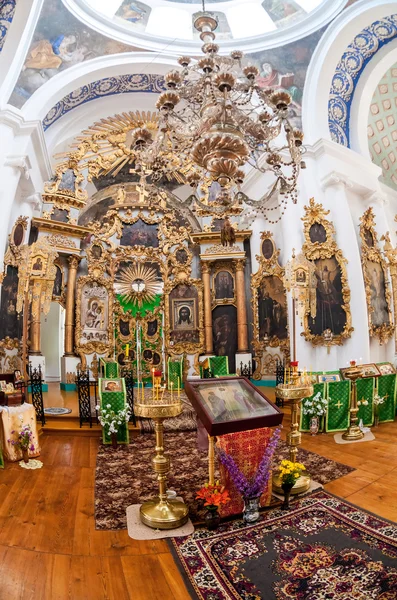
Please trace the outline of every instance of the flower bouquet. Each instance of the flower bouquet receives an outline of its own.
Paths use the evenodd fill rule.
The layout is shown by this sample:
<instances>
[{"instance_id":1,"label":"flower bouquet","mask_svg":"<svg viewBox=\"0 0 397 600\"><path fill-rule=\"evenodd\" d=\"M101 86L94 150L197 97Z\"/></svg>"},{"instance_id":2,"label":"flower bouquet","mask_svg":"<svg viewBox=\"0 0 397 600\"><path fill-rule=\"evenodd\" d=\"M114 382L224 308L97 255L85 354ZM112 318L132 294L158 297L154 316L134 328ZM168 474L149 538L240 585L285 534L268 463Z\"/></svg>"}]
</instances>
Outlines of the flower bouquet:
<instances>
[{"instance_id":1,"label":"flower bouquet","mask_svg":"<svg viewBox=\"0 0 397 600\"><path fill-rule=\"evenodd\" d=\"M220 521L220 517L218 511L219 507L230 501L229 493L218 481L213 485L207 483L197 492L196 497L197 499L204 500L204 505L207 509L206 521L208 529L215 529L218 525Z\"/></svg>"},{"instance_id":2,"label":"flower bouquet","mask_svg":"<svg viewBox=\"0 0 397 600\"><path fill-rule=\"evenodd\" d=\"M302 402L302 413L311 417L310 422L310 430L313 435L319 431L323 431L323 424L322 422L320 426L320 419L323 421L323 419L326 414L328 403L331 399L327 400L321 396L321 392L317 392L312 398L308 398Z\"/></svg>"},{"instance_id":3,"label":"flower bouquet","mask_svg":"<svg viewBox=\"0 0 397 600\"><path fill-rule=\"evenodd\" d=\"M221 463L227 470L232 481L236 489L241 495L244 501L244 508L243 517L246 522L253 522L259 518L259 505L260 497L267 485L272 473L272 461L274 452L279 442L282 427L278 427L273 434L268 443L262 457L257 470L253 478L249 481L236 463L233 457L218 447L218 456Z\"/></svg>"},{"instance_id":4,"label":"flower bouquet","mask_svg":"<svg viewBox=\"0 0 397 600\"><path fill-rule=\"evenodd\" d=\"M24 425L18 433L16 439L9 439L8 442L12 445L18 448L22 451L22 455L24 463L29 463L29 451L34 452L35 448L33 441L33 433L29 424L26 425ZM12 429L11 434L15 434L17 432Z\"/></svg>"},{"instance_id":5,"label":"flower bouquet","mask_svg":"<svg viewBox=\"0 0 397 600\"><path fill-rule=\"evenodd\" d=\"M283 504L281 508L285 510L289 509L289 499L290 493L297 480L300 476L306 469L304 465L300 463L287 460L283 460L277 468L281 483L281 486L284 492L284 500Z\"/></svg>"},{"instance_id":6,"label":"flower bouquet","mask_svg":"<svg viewBox=\"0 0 397 600\"><path fill-rule=\"evenodd\" d=\"M101 409L99 405L95 407L97 411L100 411L98 418L102 426L105 430L105 434L111 438L112 442L112 445L115 449L117 446L117 434L121 425L128 423L131 413L129 406L117 412L112 409L110 404L105 405L107 406Z\"/></svg>"}]
</instances>

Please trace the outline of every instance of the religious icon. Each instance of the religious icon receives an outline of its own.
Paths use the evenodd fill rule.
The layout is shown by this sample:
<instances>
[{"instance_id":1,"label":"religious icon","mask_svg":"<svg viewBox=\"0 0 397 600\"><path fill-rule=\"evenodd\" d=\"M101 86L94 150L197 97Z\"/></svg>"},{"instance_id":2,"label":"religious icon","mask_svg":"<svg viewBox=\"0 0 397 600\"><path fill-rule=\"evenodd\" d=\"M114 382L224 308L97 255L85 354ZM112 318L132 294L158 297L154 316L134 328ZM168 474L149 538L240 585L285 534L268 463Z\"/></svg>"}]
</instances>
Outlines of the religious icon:
<instances>
[{"instance_id":1,"label":"religious icon","mask_svg":"<svg viewBox=\"0 0 397 600\"><path fill-rule=\"evenodd\" d=\"M161 357L160 354L155 352L154 354L153 352L153 357L152 364L155 365L159 365L161 361Z\"/></svg>"},{"instance_id":2,"label":"religious icon","mask_svg":"<svg viewBox=\"0 0 397 600\"><path fill-rule=\"evenodd\" d=\"M121 390L121 384L119 380L116 380L113 379L109 380L102 380L102 392L120 392Z\"/></svg>"},{"instance_id":3,"label":"religious icon","mask_svg":"<svg viewBox=\"0 0 397 600\"><path fill-rule=\"evenodd\" d=\"M141 29L145 27L148 21L151 10L149 6L137 0L124 0L118 10L116 16L128 21L128 22L137 26Z\"/></svg>"},{"instance_id":4,"label":"religious icon","mask_svg":"<svg viewBox=\"0 0 397 600\"><path fill-rule=\"evenodd\" d=\"M85 323L88 328L92 329L96 329L101 327L103 319L103 308L102 303L94 299L89 304Z\"/></svg>"},{"instance_id":5,"label":"religious icon","mask_svg":"<svg viewBox=\"0 0 397 600\"><path fill-rule=\"evenodd\" d=\"M43 265L42 258L40 257L36 257L33 261L32 270L34 271L38 271L38 272L43 270Z\"/></svg>"},{"instance_id":6,"label":"religious icon","mask_svg":"<svg viewBox=\"0 0 397 600\"><path fill-rule=\"evenodd\" d=\"M184 249L178 249L175 254L175 257L178 263L182 264L186 264L188 260L188 255L186 250Z\"/></svg>"},{"instance_id":7,"label":"religious icon","mask_svg":"<svg viewBox=\"0 0 397 600\"><path fill-rule=\"evenodd\" d=\"M101 258L103 251L103 247L97 244L94 244L91 248L91 254L94 259L98 260Z\"/></svg>"},{"instance_id":8,"label":"religious icon","mask_svg":"<svg viewBox=\"0 0 397 600\"><path fill-rule=\"evenodd\" d=\"M19 382L23 380L20 370L15 370L14 373L14 383L15 383Z\"/></svg>"},{"instance_id":9,"label":"religious icon","mask_svg":"<svg viewBox=\"0 0 397 600\"><path fill-rule=\"evenodd\" d=\"M317 376L318 378L318 383L326 383L339 382L340 380L340 375L338 374L322 374Z\"/></svg>"},{"instance_id":10,"label":"religious icon","mask_svg":"<svg viewBox=\"0 0 397 600\"><path fill-rule=\"evenodd\" d=\"M309 231L309 235L311 242L316 243L316 242L321 243L325 243L327 239L327 236L325 228L321 223L316 222L312 224Z\"/></svg>"},{"instance_id":11,"label":"religious icon","mask_svg":"<svg viewBox=\"0 0 397 600\"><path fill-rule=\"evenodd\" d=\"M21 339L22 333L22 319L17 316L16 307L18 288L18 268L8 264L6 276L1 287L1 305L2 309L0 315L0 339L3 339L7 337Z\"/></svg>"},{"instance_id":12,"label":"religious icon","mask_svg":"<svg viewBox=\"0 0 397 600\"><path fill-rule=\"evenodd\" d=\"M237 331L236 327L237 319L237 308L231 305L220 305L213 310L213 338L214 350L217 356L228 356L229 370L231 373L235 372L235 356L237 349Z\"/></svg>"},{"instance_id":13,"label":"religious icon","mask_svg":"<svg viewBox=\"0 0 397 600\"><path fill-rule=\"evenodd\" d=\"M395 370L394 366L390 363L385 363L383 364L378 364L377 366L381 374L382 375L386 375L395 374L396 371Z\"/></svg>"},{"instance_id":14,"label":"religious icon","mask_svg":"<svg viewBox=\"0 0 397 600\"><path fill-rule=\"evenodd\" d=\"M265 259L270 260L272 257L274 253L274 247L272 241L268 238L263 241L262 246L262 254Z\"/></svg>"},{"instance_id":15,"label":"religious icon","mask_svg":"<svg viewBox=\"0 0 397 600\"><path fill-rule=\"evenodd\" d=\"M215 299L234 299L234 279L232 275L229 271L219 271L216 275L214 279L215 295Z\"/></svg>"},{"instance_id":16,"label":"religious icon","mask_svg":"<svg viewBox=\"0 0 397 600\"><path fill-rule=\"evenodd\" d=\"M344 305L342 290L341 267L334 256L328 259L318 259L314 261L315 265L315 276L317 281L316 296L317 311L314 319L309 316L309 328L312 334L317 335L322 335L325 330L329 328L334 335L338 335L342 333L346 324L346 313L343 307Z\"/></svg>"},{"instance_id":17,"label":"religious icon","mask_svg":"<svg viewBox=\"0 0 397 600\"><path fill-rule=\"evenodd\" d=\"M56 266L56 274L54 282L53 291L53 297L58 298L62 295L63 274L62 270L57 264Z\"/></svg>"},{"instance_id":18,"label":"religious icon","mask_svg":"<svg viewBox=\"0 0 397 600\"><path fill-rule=\"evenodd\" d=\"M106 342L108 338L108 311L109 295L108 290L104 286L93 283L87 283L83 285L81 292L81 306L80 310L81 314L80 320L81 324L81 336L84 342L91 341L102 341Z\"/></svg>"},{"instance_id":19,"label":"religious icon","mask_svg":"<svg viewBox=\"0 0 397 600\"><path fill-rule=\"evenodd\" d=\"M138 246L158 248L159 247L158 232L158 224L148 224L140 219L136 222L129 225L124 225L122 236L120 240L120 245L125 246Z\"/></svg>"},{"instance_id":20,"label":"religious icon","mask_svg":"<svg viewBox=\"0 0 397 600\"><path fill-rule=\"evenodd\" d=\"M259 338L262 339L266 336L270 338L274 336L281 340L288 338L287 321L287 304L285 290L282 281L279 277L273 275L264 278L258 293Z\"/></svg>"},{"instance_id":21,"label":"religious icon","mask_svg":"<svg viewBox=\"0 0 397 600\"><path fill-rule=\"evenodd\" d=\"M152 320L147 322L147 327L146 334L148 337L152 337L155 336L158 330L158 320L156 319Z\"/></svg>"},{"instance_id":22,"label":"religious icon","mask_svg":"<svg viewBox=\"0 0 397 600\"><path fill-rule=\"evenodd\" d=\"M184 342L197 343L200 337L198 326L198 314L197 310L198 300L198 295L197 288L193 285L180 284L173 288L169 294L170 330L170 340L171 344Z\"/></svg>"},{"instance_id":23,"label":"religious icon","mask_svg":"<svg viewBox=\"0 0 397 600\"><path fill-rule=\"evenodd\" d=\"M384 272L381 264L374 261L366 261L366 270L370 283L370 291L371 295L370 300L370 304L372 309L371 316L371 322L373 326L377 327L385 324L390 325L390 319L386 297L385 282Z\"/></svg>"},{"instance_id":24,"label":"religious icon","mask_svg":"<svg viewBox=\"0 0 397 600\"><path fill-rule=\"evenodd\" d=\"M143 356L144 360L148 362L152 361L153 358L153 354L152 350L148 349L145 349L143 352Z\"/></svg>"},{"instance_id":25,"label":"religious icon","mask_svg":"<svg viewBox=\"0 0 397 600\"><path fill-rule=\"evenodd\" d=\"M303 269L297 269L296 272L295 277L296 283L305 284L306 282L306 271Z\"/></svg>"},{"instance_id":26,"label":"religious icon","mask_svg":"<svg viewBox=\"0 0 397 600\"><path fill-rule=\"evenodd\" d=\"M368 247L373 247L374 245L374 239L371 231L367 229L364 229L364 234L363 232L365 242Z\"/></svg>"},{"instance_id":27,"label":"religious icon","mask_svg":"<svg viewBox=\"0 0 397 600\"><path fill-rule=\"evenodd\" d=\"M22 243L24 239L25 231L23 225L19 222L14 229L13 234L13 242L16 246L20 246Z\"/></svg>"},{"instance_id":28,"label":"religious icon","mask_svg":"<svg viewBox=\"0 0 397 600\"><path fill-rule=\"evenodd\" d=\"M51 219L52 221L56 221L64 223L67 223L69 219L69 211L65 209L61 209L57 207L55 207L51 215Z\"/></svg>"},{"instance_id":29,"label":"religious icon","mask_svg":"<svg viewBox=\"0 0 397 600\"><path fill-rule=\"evenodd\" d=\"M0 390L1 392L5 392L7 388L7 384L5 380L0 380Z\"/></svg>"}]
</instances>

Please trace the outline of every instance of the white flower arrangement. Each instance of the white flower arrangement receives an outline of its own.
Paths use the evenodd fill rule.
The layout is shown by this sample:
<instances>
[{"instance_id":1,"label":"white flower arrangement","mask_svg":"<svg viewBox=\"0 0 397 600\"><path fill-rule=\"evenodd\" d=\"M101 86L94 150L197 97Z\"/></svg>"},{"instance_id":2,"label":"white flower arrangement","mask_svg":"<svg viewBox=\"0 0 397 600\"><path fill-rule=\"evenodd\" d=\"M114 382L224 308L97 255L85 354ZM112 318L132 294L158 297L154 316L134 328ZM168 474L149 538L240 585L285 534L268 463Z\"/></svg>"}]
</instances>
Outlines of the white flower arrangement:
<instances>
[{"instance_id":1,"label":"white flower arrangement","mask_svg":"<svg viewBox=\"0 0 397 600\"><path fill-rule=\"evenodd\" d=\"M328 400L322 397L319 391L314 397L310 399L305 400L302 406L302 410L303 414L311 416L315 416L319 417L325 415L327 408L328 404Z\"/></svg>"},{"instance_id":2,"label":"white flower arrangement","mask_svg":"<svg viewBox=\"0 0 397 600\"><path fill-rule=\"evenodd\" d=\"M373 404L377 406L383 404L385 401L385 397L378 396L380 395L376 393L373 398Z\"/></svg>"},{"instance_id":3,"label":"white flower arrangement","mask_svg":"<svg viewBox=\"0 0 397 600\"><path fill-rule=\"evenodd\" d=\"M129 406L117 412L112 409L110 404L105 405L107 406L101 409L99 405L96 406L96 410L100 412L98 417L101 424L105 429L108 435L113 433L117 434L120 426L129 421L131 414Z\"/></svg>"}]
</instances>

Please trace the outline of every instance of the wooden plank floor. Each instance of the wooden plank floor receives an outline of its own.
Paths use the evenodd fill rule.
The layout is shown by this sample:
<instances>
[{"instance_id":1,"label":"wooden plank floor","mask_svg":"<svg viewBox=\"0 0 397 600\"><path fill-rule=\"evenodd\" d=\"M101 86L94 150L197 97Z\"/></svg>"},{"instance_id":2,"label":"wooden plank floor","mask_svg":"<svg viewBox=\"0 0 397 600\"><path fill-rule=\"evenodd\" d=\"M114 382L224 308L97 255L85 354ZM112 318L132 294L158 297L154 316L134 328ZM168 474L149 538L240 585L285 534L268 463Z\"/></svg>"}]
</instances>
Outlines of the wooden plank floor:
<instances>
[{"instance_id":1,"label":"wooden plank floor","mask_svg":"<svg viewBox=\"0 0 397 600\"><path fill-rule=\"evenodd\" d=\"M32 599L37 600L92 600L184 600L189 598L188 594L165 541L152 541L138 542L129 538L126 531L96 531L94 520L94 484L96 455L99 439L75 435L47 435L41 436L43 469L35 471L22 470L18 464L7 464L5 469L0 471L0 600ZM356 471L325 486L329 491L377 514L392 520L397 521L397 498L395 492L395 483L397 475L397 423L383 424L375 430L376 441L336 446L332 435L303 436L303 447L333 459L356 467ZM284 438L288 427L288 414L283 432Z\"/></svg>"}]
</instances>

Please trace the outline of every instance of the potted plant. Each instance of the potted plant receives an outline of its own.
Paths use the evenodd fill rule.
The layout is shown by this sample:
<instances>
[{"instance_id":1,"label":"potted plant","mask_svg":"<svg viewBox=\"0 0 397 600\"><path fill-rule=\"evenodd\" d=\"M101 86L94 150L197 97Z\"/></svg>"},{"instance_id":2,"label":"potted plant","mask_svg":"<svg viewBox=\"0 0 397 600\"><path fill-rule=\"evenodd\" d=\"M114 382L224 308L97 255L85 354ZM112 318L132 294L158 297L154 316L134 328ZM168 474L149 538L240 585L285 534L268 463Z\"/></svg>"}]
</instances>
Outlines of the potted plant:
<instances>
[{"instance_id":1,"label":"potted plant","mask_svg":"<svg viewBox=\"0 0 397 600\"><path fill-rule=\"evenodd\" d=\"M17 439L10 439L7 441L22 451L22 458L25 464L29 462L29 451L34 452L35 448L33 441L33 433L29 424L23 426L17 434ZM10 434L14 434L17 432L13 429Z\"/></svg>"},{"instance_id":2,"label":"potted plant","mask_svg":"<svg viewBox=\"0 0 397 600\"><path fill-rule=\"evenodd\" d=\"M303 471L307 470L304 465L300 463L287 460L282 460L278 468L279 475L281 482L281 486L283 490L284 494L284 499L283 503L281 507L284 511L289 509L289 499L291 491L297 480Z\"/></svg>"},{"instance_id":3,"label":"potted plant","mask_svg":"<svg viewBox=\"0 0 397 600\"><path fill-rule=\"evenodd\" d=\"M99 405L95 409L100 412L98 417L100 422L102 426L105 430L105 435L110 436L113 448L117 448L117 434L119 430L120 426L128 422L130 418L131 414L129 407L125 407L125 408L117 412L112 409L110 404L105 405L107 406L101 409Z\"/></svg>"},{"instance_id":4,"label":"potted plant","mask_svg":"<svg viewBox=\"0 0 397 600\"><path fill-rule=\"evenodd\" d=\"M302 402L302 413L311 417L310 422L310 432L314 435L319 431L323 431L324 427L324 417L326 413L328 404L328 400L321 396L321 392L317 392L312 398L308 398Z\"/></svg>"},{"instance_id":5,"label":"potted plant","mask_svg":"<svg viewBox=\"0 0 397 600\"><path fill-rule=\"evenodd\" d=\"M204 500L204 507L206 507L207 511L205 519L208 530L213 530L217 528L220 522L220 516L218 511L219 507L230 501L229 492L217 481L214 485L207 483L197 492L196 497L198 499Z\"/></svg>"}]
</instances>

